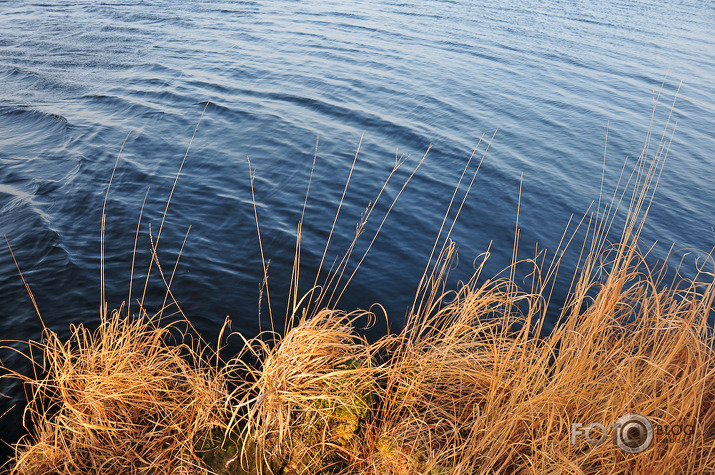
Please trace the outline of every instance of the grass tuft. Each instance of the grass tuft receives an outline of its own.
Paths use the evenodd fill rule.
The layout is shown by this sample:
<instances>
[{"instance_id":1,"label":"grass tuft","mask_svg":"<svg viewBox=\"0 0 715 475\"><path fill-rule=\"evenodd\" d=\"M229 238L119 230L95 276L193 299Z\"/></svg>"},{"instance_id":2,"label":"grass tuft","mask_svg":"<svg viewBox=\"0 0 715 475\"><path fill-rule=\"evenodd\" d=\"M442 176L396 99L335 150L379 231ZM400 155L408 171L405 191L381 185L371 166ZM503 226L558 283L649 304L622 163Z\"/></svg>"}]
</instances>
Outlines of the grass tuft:
<instances>
[{"instance_id":1,"label":"grass tuft","mask_svg":"<svg viewBox=\"0 0 715 475\"><path fill-rule=\"evenodd\" d=\"M73 327L69 340L63 343L54 332L46 331L43 343L32 343L43 353L42 376L36 379L15 375L25 381L29 405L25 412L25 424L33 430L16 445L16 455L10 464L10 474L77 474L86 473L119 474L138 473L169 474L196 473L201 464L194 448L212 427L225 428L226 384L197 351L184 343L176 343L176 337L183 337L177 326L159 324L155 319L122 317L114 311L93 333L82 325Z\"/></svg>"}]
</instances>

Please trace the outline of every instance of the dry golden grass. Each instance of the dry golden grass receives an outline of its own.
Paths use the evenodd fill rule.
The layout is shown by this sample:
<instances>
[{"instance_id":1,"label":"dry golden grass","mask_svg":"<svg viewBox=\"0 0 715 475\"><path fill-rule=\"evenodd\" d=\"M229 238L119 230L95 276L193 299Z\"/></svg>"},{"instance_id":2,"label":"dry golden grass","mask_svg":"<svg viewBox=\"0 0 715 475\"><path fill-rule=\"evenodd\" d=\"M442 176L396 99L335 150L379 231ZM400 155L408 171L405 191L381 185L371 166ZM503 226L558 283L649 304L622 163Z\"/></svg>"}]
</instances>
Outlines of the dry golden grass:
<instances>
[{"instance_id":1,"label":"dry golden grass","mask_svg":"<svg viewBox=\"0 0 715 475\"><path fill-rule=\"evenodd\" d=\"M393 344L397 348L389 362L379 418L365 432L377 448L387 444L391 451L378 451L376 470L372 468L375 453L369 450L358 473L710 473L715 465L715 364L712 333L705 322L714 296L713 282L701 289L658 290L650 276L615 262L616 268L586 311L567 315L560 326L544 338L534 337L527 319L521 319L516 300L534 297L511 291L509 281L462 288L456 299L425 318L418 318ZM581 436L576 445L571 445L571 424L599 422L606 426L628 413L640 413L662 428L692 426L694 432L675 443L658 434L650 448L642 454L626 454L611 442L592 447ZM511 321L495 320L494 315L514 315ZM509 323L522 323L515 333Z\"/></svg>"},{"instance_id":2,"label":"dry golden grass","mask_svg":"<svg viewBox=\"0 0 715 475\"><path fill-rule=\"evenodd\" d=\"M32 431L19 445L9 472L20 474L156 473L295 474L419 474L574 473L581 474L678 473L715 473L715 337L710 323L715 295L715 276L709 254L695 281L664 281L665 274L639 247L639 238L669 146L667 125L658 145L651 146L651 132L632 172L617 184L609 203L583 218L575 228L586 231L577 274L556 327L545 336L542 331L560 259L576 232L568 233L548 266L543 257L518 260L516 243L512 265L499 276L484 281L480 265L473 278L451 292L444 287L456 253L446 216L459 214L467 194L458 199L456 189L403 330L370 343L356 331L357 322L374 318L370 311L342 312L335 309L354 273L341 282L354 242L321 287L317 285L298 301L301 221L298 226L295 263L283 335L271 331L246 340L242 353L224 362L202 342L192 345L171 340L187 335L152 318L133 318L114 311L93 334L78 326L65 344L49 331L39 346L45 358L41 375L28 381L30 406L25 417ZM627 453L615 443L619 432L608 425L633 412L646 417L654 427L654 440L640 453ZM589 443L579 431L593 422L605 426L608 438L600 446ZM517 266L533 266L531 286L520 289L516 283ZM381 191L358 224L357 240L380 199ZM471 156L459 181L474 180ZM609 244L615 222L623 223L617 243ZM639 441L639 434L623 433L620 442ZM382 190L403 161L399 157ZM600 440L601 432L595 428L590 438ZM616 217L619 209L626 210L620 222Z\"/></svg>"},{"instance_id":3,"label":"dry golden grass","mask_svg":"<svg viewBox=\"0 0 715 475\"><path fill-rule=\"evenodd\" d=\"M352 334L350 316L325 311L293 328L277 346L265 349L265 359L254 375L256 384L246 392L255 398L246 402L250 415L244 421L248 438L259 441L262 464L248 458L243 461L268 473L463 474L520 473L712 473L715 468L715 360L712 331L707 322L715 296L713 281L672 290L658 285L651 272L638 272L640 256L635 248L620 243L610 251L616 254L605 282L581 283L560 325L546 337L538 337L524 308L540 308L538 295L519 292L509 280L465 284L446 304L438 298L426 311L413 315L405 329L370 346ZM644 453L627 454L610 441L594 447L581 438L571 444L572 423L611 423L630 413L644 414L656 427L655 440ZM348 437L336 438L334 430L346 430L341 414L351 414ZM591 287L599 290L587 307L581 305ZM678 427L690 433L666 436L661 431ZM345 360L361 362L346 369Z\"/></svg>"},{"instance_id":4,"label":"dry golden grass","mask_svg":"<svg viewBox=\"0 0 715 475\"><path fill-rule=\"evenodd\" d=\"M78 474L82 473L125 474L133 473L182 474L204 473L194 447L209 435L207 431L214 427L226 428L226 384L197 351L184 343L176 344L173 334L178 329L170 325L158 325L156 320L144 318L122 318L116 311L92 333L82 326L74 327L70 339L62 343L54 332L46 332L43 342L34 344L44 355L41 377L27 379L29 405L24 418L33 433L18 443L10 474Z\"/></svg>"}]
</instances>

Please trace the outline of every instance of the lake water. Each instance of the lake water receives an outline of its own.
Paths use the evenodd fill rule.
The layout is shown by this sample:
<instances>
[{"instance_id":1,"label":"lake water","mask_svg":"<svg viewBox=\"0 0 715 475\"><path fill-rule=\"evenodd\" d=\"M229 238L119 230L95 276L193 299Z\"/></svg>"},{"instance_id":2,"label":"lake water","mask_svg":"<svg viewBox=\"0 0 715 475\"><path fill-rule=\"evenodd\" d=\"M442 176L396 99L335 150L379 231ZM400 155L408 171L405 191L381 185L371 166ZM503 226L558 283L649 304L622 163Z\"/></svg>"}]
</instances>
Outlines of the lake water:
<instances>
[{"instance_id":1,"label":"lake water","mask_svg":"<svg viewBox=\"0 0 715 475\"><path fill-rule=\"evenodd\" d=\"M361 135L362 145L326 260L329 264L347 248L362 212L379 191L398 155L409 154L409 159L390 181L358 244L359 256L404 181L431 143L432 149L396 205L341 304L346 309L383 303L393 321L399 322L411 300L459 175L479 137L498 130L452 235L461 256L450 283L470 277L474 258L493 244L484 276L491 276L510 263L521 176L520 256L532 256L536 245L554 250L571 215L581 216L599 195L607 130L605 188L610 194L626 156L637 157L642 149L657 92L665 79L654 130L662 131L677 88L683 81L672 118L678 125L643 239L646 246L658 241L651 257L663 259L670 248L709 250L715 243L715 187L715 3L708 1L531 1L329 2L317 1L225 2L156 0L144 2L0 2L0 233L7 236L48 326L65 335L71 323L97 324L100 297L99 242L102 202L117 154L128 133L107 204L107 298L112 309L127 299L134 235L145 194L149 187L138 245L136 282L140 282L150 255L149 229L155 236L174 177L207 101L208 105L179 180L162 233L159 257L168 273L191 225L172 288L185 313L208 339L214 339L226 314L233 318L233 328L253 336L258 330L259 285L263 276L254 218L247 156L256 172L255 193L274 306L280 314L284 308L296 233L318 136L319 146L303 230L303 292L310 287ZM0 254L0 339L38 339L42 328L4 242ZM554 313L564 295L577 255L566 254L564 285L557 287ZM162 302L161 281L150 284L148 303ZM3 383L2 391L18 398L19 388Z\"/></svg>"}]
</instances>

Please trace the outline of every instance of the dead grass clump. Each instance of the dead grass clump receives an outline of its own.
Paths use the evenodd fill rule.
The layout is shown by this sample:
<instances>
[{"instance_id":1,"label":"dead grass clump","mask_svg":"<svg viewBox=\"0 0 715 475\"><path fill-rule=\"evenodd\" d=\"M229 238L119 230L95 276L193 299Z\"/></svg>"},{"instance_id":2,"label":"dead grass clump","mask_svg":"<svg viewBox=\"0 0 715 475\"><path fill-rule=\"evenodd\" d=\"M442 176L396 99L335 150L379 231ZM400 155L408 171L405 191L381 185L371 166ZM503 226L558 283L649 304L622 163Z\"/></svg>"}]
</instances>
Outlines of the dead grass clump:
<instances>
[{"instance_id":1,"label":"dead grass clump","mask_svg":"<svg viewBox=\"0 0 715 475\"><path fill-rule=\"evenodd\" d=\"M214 427L225 427L226 390L224 383L196 351L186 344L177 344L171 334L179 329L147 318L122 318L115 312L92 333L82 325L73 327L70 339L63 343L54 332L46 331L44 342L32 344L41 350L44 358L37 379L26 378L29 405L24 420L34 430L17 444L15 459L11 461L11 474L174 474L206 473L194 452L194 447Z\"/></svg>"},{"instance_id":2,"label":"dead grass clump","mask_svg":"<svg viewBox=\"0 0 715 475\"><path fill-rule=\"evenodd\" d=\"M372 404L374 370L369 346L355 331L352 324L360 315L324 310L309 319L303 319L271 346L256 337L245 346L258 358L259 367L244 369L243 374L248 376L239 387L243 407L247 408L232 426L242 428L246 442L241 462L246 467L256 467L269 473L336 473L350 464L355 440Z\"/></svg>"},{"instance_id":3,"label":"dead grass clump","mask_svg":"<svg viewBox=\"0 0 715 475\"><path fill-rule=\"evenodd\" d=\"M569 312L553 332L540 339L525 319L518 316L524 300L536 297L511 291L509 282L463 287L455 298L438 310L413 318L404 332L391 343L397 345L386 371L386 384L379 411L364 434L370 441L362 469L354 473L424 474L451 473L487 474L494 473L712 473L715 460L715 340L707 322L715 295L715 283L697 284L678 290L657 287L652 273L638 273L634 266L635 252L625 253L604 282L595 284L601 289L586 310ZM614 440L628 441L627 435L608 425L631 413L643 414L653 425L654 441L641 453L626 453ZM602 445L590 445L580 430L593 423L599 423L608 431ZM592 439L602 438L598 428L589 434ZM506 319L494 320L493 312L502 312ZM574 304L586 296L576 294Z\"/></svg>"},{"instance_id":4,"label":"dead grass clump","mask_svg":"<svg viewBox=\"0 0 715 475\"><path fill-rule=\"evenodd\" d=\"M304 318L272 346L257 339L247 342L259 362L239 390L245 439L242 463L259 474L407 474L582 473L711 473L715 462L715 338L708 322L715 297L713 273L703 273L710 281L663 285L661 272L648 268L636 245L621 243L600 254L604 260L588 257L558 326L546 336L540 335L544 313L543 292L521 292L509 278L478 282L477 276L454 292L426 295L410 314L403 330L369 345L354 333L350 316L325 309L312 318ZM652 426L653 440L646 443L641 432L632 433L617 425L628 414L644 415ZM455 249L447 247L440 260L447 269ZM589 443L583 430L596 423L588 437L603 443ZM441 286L442 273L432 286Z\"/></svg>"}]
</instances>

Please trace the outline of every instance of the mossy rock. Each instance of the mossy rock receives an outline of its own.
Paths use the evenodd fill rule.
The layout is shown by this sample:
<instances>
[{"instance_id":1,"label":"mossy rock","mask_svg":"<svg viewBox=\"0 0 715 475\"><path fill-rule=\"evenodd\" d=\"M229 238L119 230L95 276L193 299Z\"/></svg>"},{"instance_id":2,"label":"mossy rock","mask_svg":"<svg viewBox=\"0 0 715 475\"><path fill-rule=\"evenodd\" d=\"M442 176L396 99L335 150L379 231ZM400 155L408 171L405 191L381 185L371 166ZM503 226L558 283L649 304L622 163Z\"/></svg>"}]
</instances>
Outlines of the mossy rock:
<instances>
[{"instance_id":1,"label":"mossy rock","mask_svg":"<svg viewBox=\"0 0 715 475\"><path fill-rule=\"evenodd\" d=\"M350 452L350 447L360 435L360 430L371 411L374 398L373 380L360 370L361 366L356 359L348 359L333 366L336 371L345 371L344 376L338 375L327 378L325 384L325 396L313 399L296 412L294 422L291 429L291 457L287 462L283 473L287 475L310 474L340 474L348 465L346 454Z\"/></svg>"},{"instance_id":2,"label":"mossy rock","mask_svg":"<svg viewBox=\"0 0 715 475\"><path fill-rule=\"evenodd\" d=\"M239 456L241 451L241 439L238 434L230 434L226 438L224 431L220 429L212 429L195 447L195 453L212 472L221 475L256 475L259 473L255 467L250 467L248 471L244 470L241 466L241 461ZM250 442L247 453L255 451Z\"/></svg>"}]
</instances>

